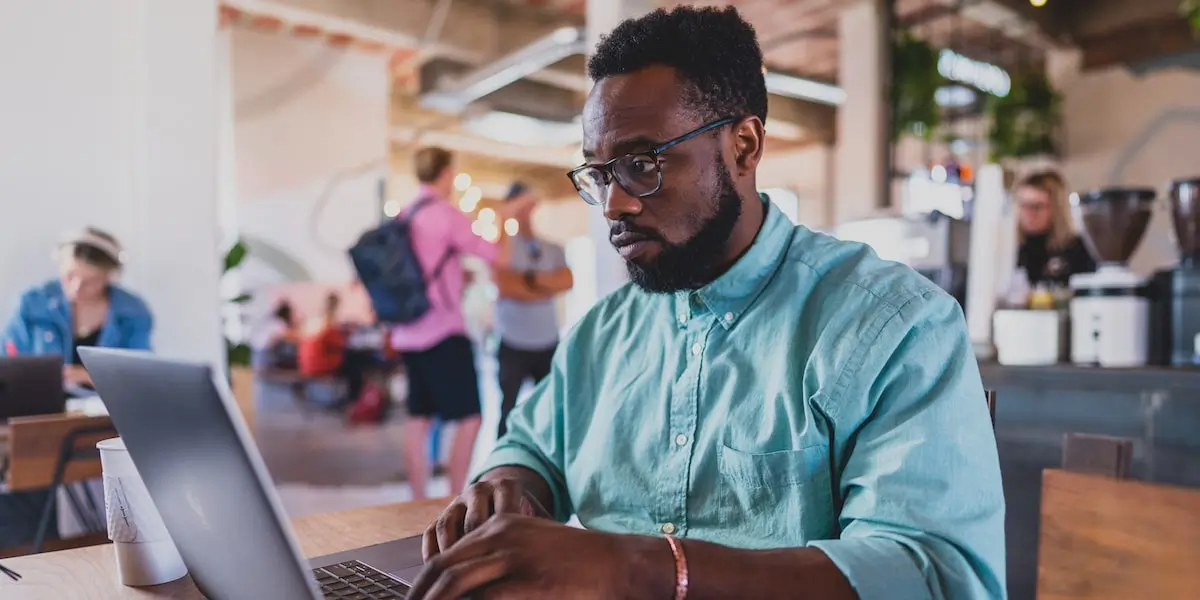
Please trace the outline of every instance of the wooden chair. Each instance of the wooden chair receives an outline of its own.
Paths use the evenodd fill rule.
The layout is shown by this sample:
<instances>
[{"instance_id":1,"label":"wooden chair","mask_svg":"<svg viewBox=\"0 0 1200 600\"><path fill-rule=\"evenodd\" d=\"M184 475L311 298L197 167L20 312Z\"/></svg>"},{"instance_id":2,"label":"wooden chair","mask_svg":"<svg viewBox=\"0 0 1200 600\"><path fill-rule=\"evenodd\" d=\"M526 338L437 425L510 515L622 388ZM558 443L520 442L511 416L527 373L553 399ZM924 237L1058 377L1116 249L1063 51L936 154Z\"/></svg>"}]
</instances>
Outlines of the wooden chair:
<instances>
[{"instance_id":1,"label":"wooden chair","mask_svg":"<svg viewBox=\"0 0 1200 600\"><path fill-rule=\"evenodd\" d=\"M1200 598L1200 498L1200 490L1128 480L1132 441L1120 438L1070 434L1064 447L1064 470L1050 469L1043 472L1037 594L1038 600L1123 600L1133 598Z\"/></svg>"},{"instance_id":2,"label":"wooden chair","mask_svg":"<svg viewBox=\"0 0 1200 600\"><path fill-rule=\"evenodd\" d=\"M70 485L101 477L102 470L96 445L99 441L118 436L108 416L87 417L67 415L41 416L9 419L8 450L9 464L6 476L7 489L12 492L46 490L50 492L42 511L33 546L33 553L41 552L51 526L51 518L59 489L65 489L68 500L85 527L93 531L106 530L102 504L97 502L85 485L80 494Z\"/></svg>"},{"instance_id":3,"label":"wooden chair","mask_svg":"<svg viewBox=\"0 0 1200 600\"><path fill-rule=\"evenodd\" d=\"M996 411L996 390L985 390L985 399L988 407L993 428L995 427Z\"/></svg>"}]
</instances>

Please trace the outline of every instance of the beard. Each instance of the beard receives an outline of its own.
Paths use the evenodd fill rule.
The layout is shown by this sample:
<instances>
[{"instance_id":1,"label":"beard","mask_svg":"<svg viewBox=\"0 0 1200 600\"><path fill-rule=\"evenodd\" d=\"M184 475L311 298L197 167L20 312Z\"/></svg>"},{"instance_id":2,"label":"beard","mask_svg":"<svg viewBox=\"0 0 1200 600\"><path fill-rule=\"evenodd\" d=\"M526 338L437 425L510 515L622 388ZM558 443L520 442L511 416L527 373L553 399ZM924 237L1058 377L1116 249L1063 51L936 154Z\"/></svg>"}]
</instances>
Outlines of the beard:
<instances>
[{"instance_id":1,"label":"beard","mask_svg":"<svg viewBox=\"0 0 1200 600\"><path fill-rule=\"evenodd\" d=\"M711 213L706 219L703 215L695 215L689 218L696 232L680 244L669 243L653 232L643 232L661 243L662 249L653 259L627 260L626 266L631 280L644 291L651 293L670 293L685 290L699 289L713 280L724 266L721 262L728 245L728 239L741 215L742 201L735 188L732 176L723 162L718 158L716 194L712 194ZM624 229L631 229L630 224L622 223Z\"/></svg>"}]
</instances>

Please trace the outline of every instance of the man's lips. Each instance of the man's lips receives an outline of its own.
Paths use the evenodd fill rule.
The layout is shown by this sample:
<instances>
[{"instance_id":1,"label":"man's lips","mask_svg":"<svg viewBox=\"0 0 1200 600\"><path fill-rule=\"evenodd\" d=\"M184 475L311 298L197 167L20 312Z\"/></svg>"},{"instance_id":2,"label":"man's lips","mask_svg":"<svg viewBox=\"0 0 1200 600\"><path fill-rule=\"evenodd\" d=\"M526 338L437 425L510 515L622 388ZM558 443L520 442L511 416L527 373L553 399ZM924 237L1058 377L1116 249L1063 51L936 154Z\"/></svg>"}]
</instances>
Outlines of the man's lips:
<instances>
[{"instance_id":1,"label":"man's lips","mask_svg":"<svg viewBox=\"0 0 1200 600\"><path fill-rule=\"evenodd\" d=\"M614 235L610 235L610 241L624 259L631 259L641 254L650 248L655 244L659 244L658 240L649 236L638 233L626 231Z\"/></svg>"}]
</instances>

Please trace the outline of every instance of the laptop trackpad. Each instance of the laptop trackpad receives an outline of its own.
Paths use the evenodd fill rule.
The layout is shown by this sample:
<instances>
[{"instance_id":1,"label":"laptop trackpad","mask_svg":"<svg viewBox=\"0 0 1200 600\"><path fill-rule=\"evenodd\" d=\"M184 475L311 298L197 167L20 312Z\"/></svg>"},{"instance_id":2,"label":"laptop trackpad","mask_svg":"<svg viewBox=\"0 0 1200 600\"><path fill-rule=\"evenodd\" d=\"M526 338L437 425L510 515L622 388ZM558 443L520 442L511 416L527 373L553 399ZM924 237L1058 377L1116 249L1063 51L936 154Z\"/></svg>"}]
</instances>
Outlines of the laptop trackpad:
<instances>
[{"instance_id":1,"label":"laptop trackpad","mask_svg":"<svg viewBox=\"0 0 1200 600\"><path fill-rule=\"evenodd\" d=\"M411 585L422 570L423 566L422 564L397 570L390 571L389 574L398 578L404 582Z\"/></svg>"}]
</instances>

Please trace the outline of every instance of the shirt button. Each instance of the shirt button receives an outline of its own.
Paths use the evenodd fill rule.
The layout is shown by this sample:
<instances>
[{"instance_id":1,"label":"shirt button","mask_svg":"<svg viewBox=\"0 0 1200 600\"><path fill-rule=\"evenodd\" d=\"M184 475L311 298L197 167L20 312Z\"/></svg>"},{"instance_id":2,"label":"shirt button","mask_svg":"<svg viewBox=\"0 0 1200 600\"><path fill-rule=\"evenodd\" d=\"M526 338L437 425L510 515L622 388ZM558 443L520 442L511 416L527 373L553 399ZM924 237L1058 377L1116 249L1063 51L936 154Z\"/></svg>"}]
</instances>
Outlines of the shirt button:
<instances>
[{"instance_id":1,"label":"shirt button","mask_svg":"<svg viewBox=\"0 0 1200 600\"><path fill-rule=\"evenodd\" d=\"M724 319L726 322L730 322L734 320L735 316L732 312L728 312L724 314Z\"/></svg>"},{"instance_id":2,"label":"shirt button","mask_svg":"<svg viewBox=\"0 0 1200 600\"><path fill-rule=\"evenodd\" d=\"M691 350L693 355L698 356L702 353L703 348L702 348L701 344L697 343L692 346Z\"/></svg>"},{"instance_id":3,"label":"shirt button","mask_svg":"<svg viewBox=\"0 0 1200 600\"><path fill-rule=\"evenodd\" d=\"M50 343L48 342L53 342L54 338L54 337L53 333L49 332L44 333L44 338L45 342Z\"/></svg>"},{"instance_id":4,"label":"shirt button","mask_svg":"<svg viewBox=\"0 0 1200 600\"><path fill-rule=\"evenodd\" d=\"M679 434L675 439L675 444L679 446L683 446L687 444L688 440L687 435Z\"/></svg>"},{"instance_id":5,"label":"shirt button","mask_svg":"<svg viewBox=\"0 0 1200 600\"><path fill-rule=\"evenodd\" d=\"M661 526L662 533L669 535L675 533L676 529L675 525L672 523L666 523Z\"/></svg>"}]
</instances>

